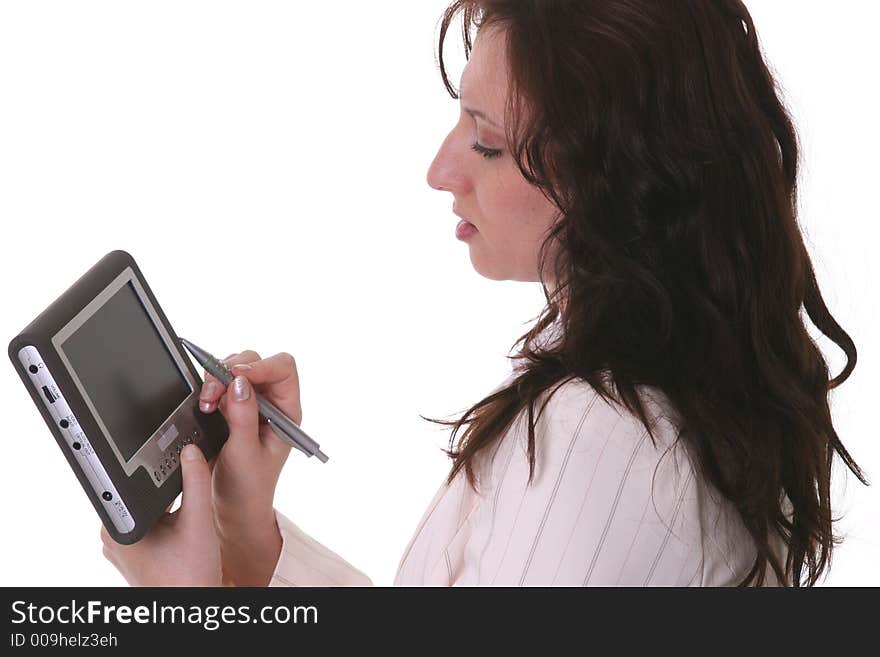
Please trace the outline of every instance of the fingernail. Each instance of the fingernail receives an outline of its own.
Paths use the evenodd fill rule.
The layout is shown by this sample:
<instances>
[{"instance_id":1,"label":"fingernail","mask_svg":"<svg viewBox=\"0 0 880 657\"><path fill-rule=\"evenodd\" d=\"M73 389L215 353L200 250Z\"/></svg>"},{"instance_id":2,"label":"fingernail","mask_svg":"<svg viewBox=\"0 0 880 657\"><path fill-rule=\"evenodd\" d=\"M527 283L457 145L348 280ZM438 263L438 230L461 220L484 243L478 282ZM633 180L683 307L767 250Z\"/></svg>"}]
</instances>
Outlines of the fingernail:
<instances>
[{"instance_id":1,"label":"fingernail","mask_svg":"<svg viewBox=\"0 0 880 657\"><path fill-rule=\"evenodd\" d=\"M209 381L203 385L200 395L200 398L212 398L217 392L217 388L218 384L213 381Z\"/></svg>"},{"instance_id":2,"label":"fingernail","mask_svg":"<svg viewBox=\"0 0 880 657\"><path fill-rule=\"evenodd\" d=\"M237 364L230 368L234 371L243 371L250 370L252 369L251 365L247 364Z\"/></svg>"},{"instance_id":3,"label":"fingernail","mask_svg":"<svg viewBox=\"0 0 880 657\"><path fill-rule=\"evenodd\" d=\"M233 389L234 399L237 401L243 401L249 399L249 387L246 378L241 376L236 376L233 382Z\"/></svg>"},{"instance_id":4,"label":"fingernail","mask_svg":"<svg viewBox=\"0 0 880 657\"><path fill-rule=\"evenodd\" d=\"M211 404L210 402L205 401L201 401L199 405L201 410L204 412L208 412L210 410Z\"/></svg>"},{"instance_id":5,"label":"fingernail","mask_svg":"<svg viewBox=\"0 0 880 657\"><path fill-rule=\"evenodd\" d=\"M187 444L181 452L181 456L183 460L190 461L195 461L198 457L197 450L200 449L196 446L191 444Z\"/></svg>"}]
</instances>

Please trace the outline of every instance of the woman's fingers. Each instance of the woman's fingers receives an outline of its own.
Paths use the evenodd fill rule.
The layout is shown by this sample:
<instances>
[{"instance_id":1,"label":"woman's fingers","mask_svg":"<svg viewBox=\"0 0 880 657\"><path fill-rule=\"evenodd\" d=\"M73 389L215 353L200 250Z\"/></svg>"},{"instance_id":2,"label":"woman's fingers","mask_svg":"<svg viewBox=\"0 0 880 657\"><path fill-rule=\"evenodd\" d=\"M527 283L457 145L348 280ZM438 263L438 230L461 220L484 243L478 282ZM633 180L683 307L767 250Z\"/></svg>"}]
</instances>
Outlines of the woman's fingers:
<instances>
[{"instance_id":1,"label":"woman's fingers","mask_svg":"<svg viewBox=\"0 0 880 657\"><path fill-rule=\"evenodd\" d=\"M227 367L230 367L235 364L242 363L248 363L259 360L261 358L257 352L252 350L246 350L237 354L233 354L223 360Z\"/></svg>"},{"instance_id":2,"label":"woman's fingers","mask_svg":"<svg viewBox=\"0 0 880 657\"><path fill-rule=\"evenodd\" d=\"M242 376L236 376L232 382L223 398L225 406L223 413L229 428L229 433L227 444L238 450L249 450L257 448L259 444L257 437L259 433L258 410L253 388L246 378Z\"/></svg>"},{"instance_id":3,"label":"woman's fingers","mask_svg":"<svg viewBox=\"0 0 880 657\"><path fill-rule=\"evenodd\" d=\"M268 358L247 363L234 365L231 369L233 374L245 376L253 385L261 386L262 393L281 410L290 416L297 424L301 424L302 415L298 374L294 357L288 353L283 352Z\"/></svg>"},{"instance_id":4,"label":"woman's fingers","mask_svg":"<svg viewBox=\"0 0 880 657\"><path fill-rule=\"evenodd\" d=\"M239 373L245 374L253 384L287 385L293 377L295 379L297 373L295 359L291 354L283 352L264 359L252 361L235 361L229 365L234 374Z\"/></svg>"},{"instance_id":5,"label":"woman's fingers","mask_svg":"<svg viewBox=\"0 0 880 657\"><path fill-rule=\"evenodd\" d=\"M210 527L212 520L212 511L211 507L212 495L212 473L201 449L196 445L185 445L181 453L181 458L183 493L180 510L180 515L187 524L197 530Z\"/></svg>"},{"instance_id":6,"label":"woman's fingers","mask_svg":"<svg viewBox=\"0 0 880 657\"><path fill-rule=\"evenodd\" d=\"M302 414L298 374L295 359L290 353L283 352L261 360L256 352L248 350L227 358L225 362L235 376L244 378L249 393L254 394L254 387L258 386L261 393L298 424L302 424ZM290 446L277 437L261 418L254 420L251 406L256 404L252 399L242 405L241 400L235 400L232 393L234 386L225 387L213 377L207 374L200 398L200 407L203 412L210 412L219 407L230 427L230 437L237 438L233 442L238 445L243 445L242 437L258 433L263 444L268 446L280 458L286 458Z\"/></svg>"},{"instance_id":7,"label":"woman's fingers","mask_svg":"<svg viewBox=\"0 0 880 657\"><path fill-rule=\"evenodd\" d=\"M118 545L106 529L102 523L101 527L100 536L103 544L102 551L103 555L109 562L115 566L117 565L116 556L116 549Z\"/></svg>"},{"instance_id":8,"label":"woman's fingers","mask_svg":"<svg viewBox=\"0 0 880 657\"><path fill-rule=\"evenodd\" d=\"M199 399L200 409L204 412L210 412L214 410L219 399L225 393L226 388L221 382L208 372L204 372L204 383L200 392ZM227 367L241 363L248 363L261 360L257 352L250 350L246 350L240 353L232 354L223 360Z\"/></svg>"}]
</instances>

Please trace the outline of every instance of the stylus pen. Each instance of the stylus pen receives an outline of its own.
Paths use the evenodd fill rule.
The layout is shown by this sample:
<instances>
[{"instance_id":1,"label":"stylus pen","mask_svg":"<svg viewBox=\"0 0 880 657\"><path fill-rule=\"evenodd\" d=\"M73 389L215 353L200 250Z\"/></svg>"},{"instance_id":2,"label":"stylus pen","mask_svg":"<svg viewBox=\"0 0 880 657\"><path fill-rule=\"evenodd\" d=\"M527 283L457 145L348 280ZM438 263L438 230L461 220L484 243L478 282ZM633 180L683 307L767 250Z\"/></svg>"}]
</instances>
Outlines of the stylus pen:
<instances>
[{"instance_id":1,"label":"stylus pen","mask_svg":"<svg viewBox=\"0 0 880 657\"><path fill-rule=\"evenodd\" d=\"M300 450L308 456L317 456L320 461L326 462L329 458L322 453L317 442L310 437L292 420L274 405L259 394L255 392L259 412L268 422L272 429L279 438ZM184 339L180 338L180 342L193 356L198 363L204 367L206 371L219 380L223 385L228 387L234 377L224 363L206 351Z\"/></svg>"}]
</instances>

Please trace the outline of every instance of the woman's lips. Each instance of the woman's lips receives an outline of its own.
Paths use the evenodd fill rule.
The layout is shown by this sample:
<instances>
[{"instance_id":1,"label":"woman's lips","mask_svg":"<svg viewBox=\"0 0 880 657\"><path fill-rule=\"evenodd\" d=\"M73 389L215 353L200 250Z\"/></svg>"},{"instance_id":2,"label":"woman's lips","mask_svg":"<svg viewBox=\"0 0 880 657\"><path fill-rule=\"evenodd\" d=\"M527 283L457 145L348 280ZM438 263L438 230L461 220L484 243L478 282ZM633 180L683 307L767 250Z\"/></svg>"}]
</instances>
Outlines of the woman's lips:
<instances>
[{"instance_id":1,"label":"woman's lips","mask_svg":"<svg viewBox=\"0 0 880 657\"><path fill-rule=\"evenodd\" d=\"M455 232L457 239L464 241L471 237L478 232L476 227L466 220L462 219L456 227Z\"/></svg>"},{"instance_id":2,"label":"woman's lips","mask_svg":"<svg viewBox=\"0 0 880 657\"><path fill-rule=\"evenodd\" d=\"M466 240L478 231L476 226L456 210L455 204L453 204L452 212L462 220L457 225L455 231L456 237L460 240Z\"/></svg>"}]
</instances>

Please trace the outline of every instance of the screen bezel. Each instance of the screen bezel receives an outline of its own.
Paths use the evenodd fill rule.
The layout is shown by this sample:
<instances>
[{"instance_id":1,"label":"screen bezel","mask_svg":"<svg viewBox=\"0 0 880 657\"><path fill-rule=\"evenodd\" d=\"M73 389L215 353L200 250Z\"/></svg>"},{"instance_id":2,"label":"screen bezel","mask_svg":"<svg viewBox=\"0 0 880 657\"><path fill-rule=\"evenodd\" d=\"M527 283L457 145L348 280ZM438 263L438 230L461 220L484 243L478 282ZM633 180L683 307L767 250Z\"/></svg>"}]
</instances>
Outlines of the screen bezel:
<instances>
[{"instance_id":1,"label":"screen bezel","mask_svg":"<svg viewBox=\"0 0 880 657\"><path fill-rule=\"evenodd\" d=\"M198 395L200 386L181 357L180 352L145 292L133 269L129 266L124 270L52 337L52 344L119 463L129 476L140 466L152 471L164 450L157 444L169 430L177 431L173 424L190 424L192 420L193 397ZM124 458L115 441L107 428L88 391L79 378L62 345L111 298L130 282L133 289L163 343L191 391L175 409L145 441L127 462Z\"/></svg>"}]
</instances>

